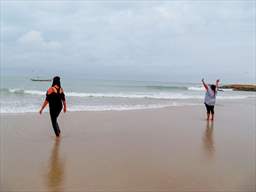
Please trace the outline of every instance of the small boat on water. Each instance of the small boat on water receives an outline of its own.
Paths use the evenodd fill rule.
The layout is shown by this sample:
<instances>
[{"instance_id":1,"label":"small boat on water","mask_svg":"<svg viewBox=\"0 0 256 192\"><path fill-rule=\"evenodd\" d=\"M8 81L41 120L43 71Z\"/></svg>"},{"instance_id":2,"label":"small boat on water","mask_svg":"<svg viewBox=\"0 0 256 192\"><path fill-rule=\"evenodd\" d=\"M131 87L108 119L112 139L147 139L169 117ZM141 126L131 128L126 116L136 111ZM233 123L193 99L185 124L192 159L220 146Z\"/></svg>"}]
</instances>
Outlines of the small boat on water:
<instances>
[{"instance_id":1,"label":"small boat on water","mask_svg":"<svg viewBox=\"0 0 256 192\"><path fill-rule=\"evenodd\" d=\"M51 79L46 79L36 78L32 78L29 80L34 81L45 82L49 82L53 80Z\"/></svg>"}]
</instances>

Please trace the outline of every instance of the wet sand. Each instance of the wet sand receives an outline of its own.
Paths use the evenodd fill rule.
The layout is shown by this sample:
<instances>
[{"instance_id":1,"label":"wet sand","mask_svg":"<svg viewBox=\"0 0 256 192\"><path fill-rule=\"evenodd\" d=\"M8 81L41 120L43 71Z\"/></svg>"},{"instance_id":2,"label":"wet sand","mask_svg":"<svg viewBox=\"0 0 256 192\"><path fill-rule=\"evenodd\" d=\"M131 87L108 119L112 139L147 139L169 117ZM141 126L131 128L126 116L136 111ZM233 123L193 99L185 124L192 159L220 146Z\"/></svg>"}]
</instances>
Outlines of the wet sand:
<instances>
[{"instance_id":1,"label":"wet sand","mask_svg":"<svg viewBox=\"0 0 256 192\"><path fill-rule=\"evenodd\" d=\"M55 191L59 192L84 191L182 191L256 191L255 140L255 102L241 103L236 102L216 105L216 118L214 123L208 123L205 119L205 111L204 106L171 107L163 109L128 111L84 112L73 112L60 115L59 122L62 132L62 139L56 140L50 123L49 114L45 113L41 116L37 114L32 114L1 115L1 182L0 191Z\"/></svg>"}]
</instances>

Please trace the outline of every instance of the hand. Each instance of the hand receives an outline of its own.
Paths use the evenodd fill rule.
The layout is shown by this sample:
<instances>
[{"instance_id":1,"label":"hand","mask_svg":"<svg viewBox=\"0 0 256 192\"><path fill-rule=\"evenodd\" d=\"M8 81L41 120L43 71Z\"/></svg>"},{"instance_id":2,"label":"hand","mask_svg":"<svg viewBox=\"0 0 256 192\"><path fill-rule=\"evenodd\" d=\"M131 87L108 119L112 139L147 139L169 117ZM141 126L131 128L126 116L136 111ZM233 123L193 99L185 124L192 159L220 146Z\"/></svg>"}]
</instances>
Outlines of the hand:
<instances>
[{"instance_id":1,"label":"hand","mask_svg":"<svg viewBox=\"0 0 256 192\"><path fill-rule=\"evenodd\" d=\"M40 116L42 113L42 108L39 112Z\"/></svg>"},{"instance_id":2,"label":"hand","mask_svg":"<svg viewBox=\"0 0 256 192\"><path fill-rule=\"evenodd\" d=\"M202 78L202 82L204 82L204 78Z\"/></svg>"},{"instance_id":3,"label":"hand","mask_svg":"<svg viewBox=\"0 0 256 192\"><path fill-rule=\"evenodd\" d=\"M68 112L67 111L65 107L64 109L64 113Z\"/></svg>"}]
</instances>

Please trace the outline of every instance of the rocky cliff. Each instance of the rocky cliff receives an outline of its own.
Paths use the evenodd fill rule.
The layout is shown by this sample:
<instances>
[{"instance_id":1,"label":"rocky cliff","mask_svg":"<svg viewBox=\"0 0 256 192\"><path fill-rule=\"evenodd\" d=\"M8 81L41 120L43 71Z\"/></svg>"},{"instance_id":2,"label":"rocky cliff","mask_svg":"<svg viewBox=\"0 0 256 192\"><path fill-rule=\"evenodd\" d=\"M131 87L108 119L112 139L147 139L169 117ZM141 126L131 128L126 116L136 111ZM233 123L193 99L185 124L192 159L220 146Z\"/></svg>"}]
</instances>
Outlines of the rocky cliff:
<instances>
[{"instance_id":1,"label":"rocky cliff","mask_svg":"<svg viewBox=\"0 0 256 192\"><path fill-rule=\"evenodd\" d=\"M238 91L256 91L256 84L230 84L226 85L220 86L221 89L232 89Z\"/></svg>"}]
</instances>

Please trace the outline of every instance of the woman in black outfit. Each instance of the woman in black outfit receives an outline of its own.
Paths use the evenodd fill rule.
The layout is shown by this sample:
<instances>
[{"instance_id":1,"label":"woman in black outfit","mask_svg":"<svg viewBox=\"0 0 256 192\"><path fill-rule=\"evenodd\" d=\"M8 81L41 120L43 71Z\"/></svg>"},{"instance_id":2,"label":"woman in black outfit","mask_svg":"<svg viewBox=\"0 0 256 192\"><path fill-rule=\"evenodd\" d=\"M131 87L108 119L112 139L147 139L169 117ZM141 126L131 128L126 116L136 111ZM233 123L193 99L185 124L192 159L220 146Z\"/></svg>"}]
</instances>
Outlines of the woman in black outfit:
<instances>
[{"instance_id":1,"label":"woman in black outfit","mask_svg":"<svg viewBox=\"0 0 256 192\"><path fill-rule=\"evenodd\" d=\"M49 108L51 120L54 131L56 135L56 137L59 137L60 135L60 131L57 119L61 111L63 106L64 106L64 112L66 112L66 106L65 95L60 82L60 77L57 76L53 78L53 80L52 87L49 88L46 94L46 98L39 112L41 115L42 113L42 112L49 102Z\"/></svg>"}]
</instances>

